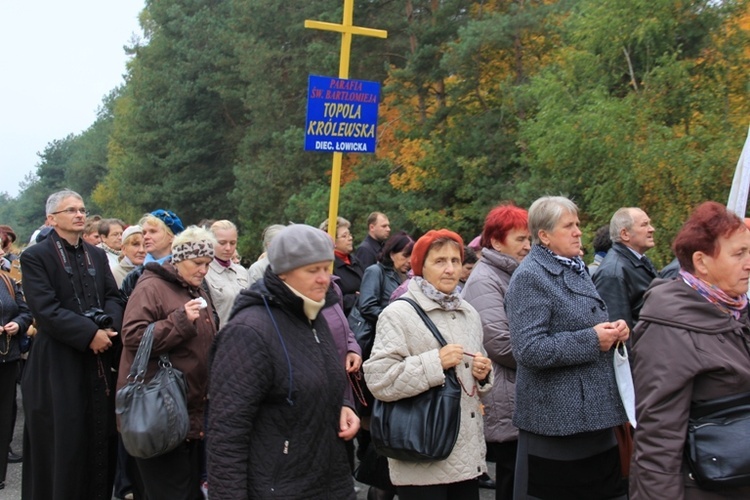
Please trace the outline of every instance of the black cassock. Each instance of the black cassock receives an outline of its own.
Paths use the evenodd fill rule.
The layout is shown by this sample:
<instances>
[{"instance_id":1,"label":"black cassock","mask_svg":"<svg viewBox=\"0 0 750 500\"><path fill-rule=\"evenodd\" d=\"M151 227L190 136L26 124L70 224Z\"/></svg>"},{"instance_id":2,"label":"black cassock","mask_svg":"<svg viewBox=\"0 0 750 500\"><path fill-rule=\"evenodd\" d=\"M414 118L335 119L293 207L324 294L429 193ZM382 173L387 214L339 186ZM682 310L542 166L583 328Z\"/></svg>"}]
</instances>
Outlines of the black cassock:
<instances>
[{"instance_id":1,"label":"black cassock","mask_svg":"<svg viewBox=\"0 0 750 500\"><path fill-rule=\"evenodd\" d=\"M112 370L117 368L119 348L111 348L97 356L88 347L98 328L94 321L82 315L83 311L98 307L112 318L114 331L120 332L123 312L118 291L104 251L81 241L75 248L52 231L48 237L25 251L21 259L24 293L37 324L37 332L21 382L25 417L23 479L23 500L111 499L116 451L116 430L114 410L115 383L116 377ZM112 344L117 347L120 341L117 336Z\"/></svg>"}]
</instances>

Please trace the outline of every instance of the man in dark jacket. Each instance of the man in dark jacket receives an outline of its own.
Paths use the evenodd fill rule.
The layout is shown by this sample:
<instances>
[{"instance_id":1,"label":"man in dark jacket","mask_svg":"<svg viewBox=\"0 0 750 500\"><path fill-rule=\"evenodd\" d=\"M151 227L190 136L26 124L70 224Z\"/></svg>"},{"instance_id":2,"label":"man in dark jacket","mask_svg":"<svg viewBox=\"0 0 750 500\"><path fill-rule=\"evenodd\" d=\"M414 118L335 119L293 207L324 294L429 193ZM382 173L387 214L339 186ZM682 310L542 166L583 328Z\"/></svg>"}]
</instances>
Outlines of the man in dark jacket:
<instances>
[{"instance_id":1,"label":"man in dark jacket","mask_svg":"<svg viewBox=\"0 0 750 500\"><path fill-rule=\"evenodd\" d=\"M645 256L645 252L655 245L653 235L655 231L647 214L637 207L620 208L613 216L610 223L610 236L613 244L593 277L598 292L607 305L610 321L624 318L631 330L636 325L643 302L643 297L651 282L658 274L650 260Z\"/></svg>"},{"instance_id":2,"label":"man in dark jacket","mask_svg":"<svg viewBox=\"0 0 750 500\"><path fill-rule=\"evenodd\" d=\"M385 242L389 237L391 232L389 219L385 214L378 212L374 212L369 215L367 220L368 228L368 234L356 250L356 258L363 270L371 265L376 263L379 255Z\"/></svg>"},{"instance_id":3,"label":"man in dark jacket","mask_svg":"<svg viewBox=\"0 0 750 500\"><path fill-rule=\"evenodd\" d=\"M116 437L114 410L115 383L112 370L116 365L113 344L118 344L123 312L117 288L104 251L83 241L81 237L87 215L82 198L73 191L61 191L50 196L46 205L47 222L53 229L46 238L26 250L22 257L23 284L28 304L38 325L33 350L25 366L22 387L25 417L23 471L23 498L28 500L45 499L111 499L115 467Z\"/></svg>"}]
</instances>

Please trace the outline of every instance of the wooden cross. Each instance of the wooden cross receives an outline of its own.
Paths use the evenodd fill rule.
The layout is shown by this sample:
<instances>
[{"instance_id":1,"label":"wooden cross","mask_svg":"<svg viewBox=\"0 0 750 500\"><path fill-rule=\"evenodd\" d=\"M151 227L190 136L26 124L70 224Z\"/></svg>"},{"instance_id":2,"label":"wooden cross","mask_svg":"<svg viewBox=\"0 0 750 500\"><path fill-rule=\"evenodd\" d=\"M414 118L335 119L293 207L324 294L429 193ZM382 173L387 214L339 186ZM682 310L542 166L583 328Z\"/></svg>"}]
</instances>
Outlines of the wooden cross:
<instances>
[{"instance_id":1,"label":"wooden cross","mask_svg":"<svg viewBox=\"0 0 750 500\"><path fill-rule=\"evenodd\" d=\"M353 25L353 14L354 0L344 0L344 6L343 19L341 24L309 20L305 20L304 26L307 28L338 32L342 34L340 54L339 78L349 79L349 66L351 49L352 35L358 35L382 38L387 38L387 31L361 27ZM334 151L332 165L331 193L329 206L328 231L332 238L336 240L339 197L342 159L342 153Z\"/></svg>"}]
</instances>

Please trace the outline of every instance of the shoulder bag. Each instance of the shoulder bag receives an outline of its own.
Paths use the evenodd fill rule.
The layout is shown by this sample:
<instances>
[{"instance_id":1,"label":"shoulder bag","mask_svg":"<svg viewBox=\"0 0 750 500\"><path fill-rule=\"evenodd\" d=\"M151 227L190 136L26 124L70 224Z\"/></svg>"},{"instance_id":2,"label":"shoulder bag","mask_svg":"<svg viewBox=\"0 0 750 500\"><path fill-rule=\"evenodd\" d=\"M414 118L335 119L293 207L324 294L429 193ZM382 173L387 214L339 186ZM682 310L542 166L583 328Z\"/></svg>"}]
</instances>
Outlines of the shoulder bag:
<instances>
[{"instance_id":1,"label":"shoulder bag","mask_svg":"<svg viewBox=\"0 0 750 500\"><path fill-rule=\"evenodd\" d=\"M708 490L717 490L742 486L750 486L750 450L747 445L750 440L750 393L743 393L691 405L686 443L684 450L685 457L691 472L691 476L701 488Z\"/></svg>"},{"instance_id":2,"label":"shoulder bag","mask_svg":"<svg viewBox=\"0 0 750 500\"><path fill-rule=\"evenodd\" d=\"M154 324L150 324L144 333L127 379L127 385L118 390L116 396L116 413L119 418L122 441L129 454L138 458L151 458L171 451L186 439L189 428L189 419L186 400L186 383L182 372L171 365L167 354L160 355L157 374L148 382L144 381L152 346Z\"/></svg>"},{"instance_id":3,"label":"shoulder bag","mask_svg":"<svg viewBox=\"0 0 750 500\"><path fill-rule=\"evenodd\" d=\"M372 440L378 453L399 460L417 462L427 462L443 460L449 456L457 440L460 424L461 389L454 369L445 370L445 381L443 385L431 388L418 395L392 402L374 401L370 425ZM446 346L446 341L422 308L414 301L405 297L396 300L406 301L412 305L441 346Z\"/></svg>"}]
</instances>

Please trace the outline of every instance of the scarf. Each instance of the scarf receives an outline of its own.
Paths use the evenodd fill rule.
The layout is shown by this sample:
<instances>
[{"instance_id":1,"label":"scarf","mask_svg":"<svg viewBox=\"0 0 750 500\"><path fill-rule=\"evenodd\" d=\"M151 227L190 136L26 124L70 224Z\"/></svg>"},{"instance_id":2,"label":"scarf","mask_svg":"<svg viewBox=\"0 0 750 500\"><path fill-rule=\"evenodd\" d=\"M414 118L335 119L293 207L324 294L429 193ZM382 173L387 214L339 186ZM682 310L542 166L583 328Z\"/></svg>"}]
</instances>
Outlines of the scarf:
<instances>
[{"instance_id":1,"label":"scarf","mask_svg":"<svg viewBox=\"0 0 750 500\"><path fill-rule=\"evenodd\" d=\"M163 265L166 262L171 260L172 255L170 254L166 256L159 259L156 259L149 253L145 256L144 265L151 262L155 262L159 264L159 265Z\"/></svg>"},{"instance_id":2,"label":"scarf","mask_svg":"<svg viewBox=\"0 0 750 500\"><path fill-rule=\"evenodd\" d=\"M412 278L419 286L422 292L430 299L437 303L442 309L451 311L458 309L462 301L458 288L454 289L450 294L446 294L438 290L430 283L421 276L416 276Z\"/></svg>"},{"instance_id":3,"label":"scarf","mask_svg":"<svg viewBox=\"0 0 750 500\"><path fill-rule=\"evenodd\" d=\"M739 320L742 312L747 306L748 299L746 294L742 294L736 298L729 297L728 295L717 287L699 278L683 269L678 272L686 283L708 301L716 306L723 312L731 315L734 319Z\"/></svg>"},{"instance_id":4,"label":"scarf","mask_svg":"<svg viewBox=\"0 0 750 500\"><path fill-rule=\"evenodd\" d=\"M583 274L587 272L585 264L579 256L577 256L572 259L559 255L543 245L538 245L547 252L554 258L562 265L573 270L579 274Z\"/></svg>"},{"instance_id":5,"label":"scarf","mask_svg":"<svg viewBox=\"0 0 750 500\"><path fill-rule=\"evenodd\" d=\"M232 262L231 260L227 261L222 260L217 257L214 257L217 263L221 266L225 268L229 268L232 266Z\"/></svg>"},{"instance_id":6,"label":"scarf","mask_svg":"<svg viewBox=\"0 0 750 500\"><path fill-rule=\"evenodd\" d=\"M121 251L119 251L115 250L108 246L103 242L100 242L100 244L101 248L107 252L119 257L121 255Z\"/></svg>"},{"instance_id":7,"label":"scarf","mask_svg":"<svg viewBox=\"0 0 750 500\"><path fill-rule=\"evenodd\" d=\"M347 265L351 265L350 255L349 254L345 254L337 250L334 250L334 255L341 260Z\"/></svg>"},{"instance_id":8,"label":"scarf","mask_svg":"<svg viewBox=\"0 0 750 500\"><path fill-rule=\"evenodd\" d=\"M314 321L318 314L325 304L325 298L319 302L314 301L301 293L294 288L290 285L285 282L284 283L296 296L300 297L303 301L303 308L305 315L310 321Z\"/></svg>"}]
</instances>

